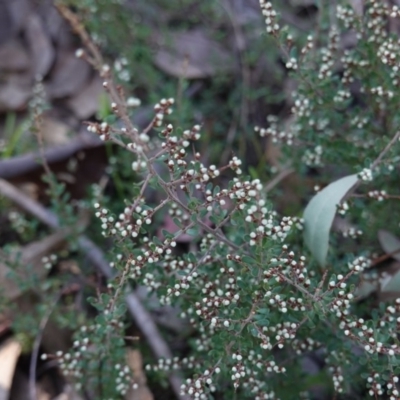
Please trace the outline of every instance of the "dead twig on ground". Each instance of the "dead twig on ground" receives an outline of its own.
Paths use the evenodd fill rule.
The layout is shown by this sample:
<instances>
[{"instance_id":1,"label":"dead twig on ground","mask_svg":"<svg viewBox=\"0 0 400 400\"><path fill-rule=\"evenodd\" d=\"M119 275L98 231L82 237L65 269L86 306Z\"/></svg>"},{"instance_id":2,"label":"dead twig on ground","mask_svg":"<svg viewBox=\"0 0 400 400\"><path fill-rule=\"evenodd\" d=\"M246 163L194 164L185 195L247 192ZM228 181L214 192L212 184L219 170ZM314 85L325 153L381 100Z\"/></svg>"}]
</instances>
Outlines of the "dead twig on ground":
<instances>
[{"instance_id":1,"label":"dead twig on ground","mask_svg":"<svg viewBox=\"0 0 400 400\"><path fill-rule=\"evenodd\" d=\"M30 361L29 374L29 395L31 400L37 400L36 381L36 369L39 352L40 344L42 340L43 332L47 324L54 309L60 298L60 294L58 294L42 319L39 326L39 330L34 342Z\"/></svg>"},{"instance_id":2,"label":"dead twig on ground","mask_svg":"<svg viewBox=\"0 0 400 400\"><path fill-rule=\"evenodd\" d=\"M40 152L35 152L22 155L3 160L0 161L0 178L7 179L11 179L33 171L43 169L41 158L45 159L48 164L66 160L80 151L87 149L104 146L104 142L99 139L98 136L89 132L85 129L68 143L61 146L55 146L44 150L42 155Z\"/></svg>"}]
</instances>

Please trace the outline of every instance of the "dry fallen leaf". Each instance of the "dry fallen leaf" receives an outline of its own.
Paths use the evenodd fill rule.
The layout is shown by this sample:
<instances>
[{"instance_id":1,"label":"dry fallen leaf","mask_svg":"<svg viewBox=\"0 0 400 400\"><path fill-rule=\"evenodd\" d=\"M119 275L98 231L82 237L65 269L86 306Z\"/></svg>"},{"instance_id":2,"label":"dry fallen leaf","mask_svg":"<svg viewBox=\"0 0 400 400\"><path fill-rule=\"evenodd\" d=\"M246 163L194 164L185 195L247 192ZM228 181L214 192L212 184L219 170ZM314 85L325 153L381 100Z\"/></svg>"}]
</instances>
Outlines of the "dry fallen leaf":
<instances>
[{"instance_id":1,"label":"dry fallen leaf","mask_svg":"<svg viewBox=\"0 0 400 400\"><path fill-rule=\"evenodd\" d=\"M10 12L8 7L7 2L0 2L0 44L2 44L6 42L13 36L14 26L12 19L10 17Z\"/></svg>"},{"instance_id":2,"label":"dry fallen leaf","mask_svg":"<svg viewBox=\"0 0 400 400\"><path fill-rule=\"evenodd\" d=\"M73 97L67 101L67 105L75 114L78 119L87 119L95 114L99 108L100 102L99 100L101 95L104 91L100 78L94 77L88 85L81 90Z\"/></svg>"},{"instance_id":3,"label":"dry fallen leaf","mask_svg":"<svg viewBox=\"0 0 400 400\"><path fill-rule=\"evenodd\" d=\"M30 0L10 0L2 3L7 3L10 18L13 24L13 29L14 33L19 33L24 26L28 17L32 14L34 3Z\"/></svg>"},{"instance_id":4,"label":"dry fallen leaf","mask_svg":"<svg viewBox=\"0 0 400 400\"><path fill-rule=\"evenodd\" d=\"M9 391L10 391L13 379L15 367L18 359L21 352L21 346L19 342L13 339L9 339L0 346L0 364L1 368L0 379L0 400L9 400Z\"/></svg>"},{"instance_id":5,"label":"dry fallen leaf","mask_svg":"<svg viewBox=\"0 0 400 400\"><path fill-rule=\"evenodd\" d=\"M36 77L44 77L48 72L54 61L55 55L54 49L49 37L47 35L43 28L42 22L37 14L33 14L28 18L25 30L27 40L31 54L31 63L33 71L33 75Z\"/></svg>"},{"instance_id":6,"label":"dry fallen leaf","mask_svg":"<svg viewBox=\"0 0 400 400\"><path fill-rule=\"evenodd\" d=\"M63 390L63 393L62 393L53 399L55 400L82 400L82 398L74 389L71 385L66 385Z\"/></svg>"},{"instance_id":7,"label":"dry fallen leaf","mask_svg":"<svg viewBox=\"0 0 400 400\"><path fill-rule=\"evenodd\" d=\"M8 41L0 46L0 69L4 70L15 71L27 70L30 64L30 60L26 49L22 46L21 41L14 39Z\"/></svg>"},{"instance_id":8,"label":"dry fallen leaf","mask_svg":"<svg viewBox=\"0 0 400 400\"><path fill-rule=\"evenodd\" d=\"M126 400L154 400L153 396L151 392L146 385L146 378L143 372L142 358L140 352L137 350L128 349L127 362L132 371L134 380L138 384L138 388L134 389L130 389L125 397Z\"/></svg>"},{"instance_id":9,"label":"dry fallen leaf","mask_svg":"<svg viewBox=\"0 0 400 400\"><path fill-rule=\"evenodd\" d=\"M24 82L14 82L14 79L9 79L4 83L0 83L0 112L19 111L25 108L29 99L31 95L31 87L24 84Z\"/></svg>"},{"instance_id":10,"label":"dry fallen leaf","mask_svg":"<svg viewBox=\"0 0 400 400\"><path fill-rule=\"evenodd\" d=\"M180 32L172 32L166 35L157 34L155 38L159 48L155 55L154 61L158 68L175 77L184 77L188 79L198 79L212 76L221 71L231 71L234 65L228 51L220 44L209 37L203 30L195 29L195 30Z\"/></svg>"},{"instance_id":11,"label":"dry fallen leaf","mask_svg":"<svg viewBox=\"0 0 400 400\"><path fill-rule=\"evenodd\" d=\"M400 240L399 238L388 231L382 229L378 231L378 239L380 244L382 248L385 252L386 254L390 254L392 258L396 259L396 260L400 261Z\"/></svg>"},{"instance_id":12,"label":"dry fallen leaf","mask_svg":"<svg viewBox=\"0 0 400 400\"><path fill-rule=\"evenodd\" d=\"M65 19L61 17L60 13L56 9L52 0L46 2L42 1L41 7L38 11L42 19L44 28L58 48L68 49L72 49L76 43L76 38L73 34L68 24Z\"/></svg>"},{"instance_id":13,"label":"dry fallen leaf","mask_svg":"<svg viewBox=\"0 0 400 400\"><path fill-rule=\"evenodd\" d=\"M50 97L56 99L74 95L81 90L81 88L85 86L89 79L91 68L87 62L81 59L78 59L73 51L59 51L56 58L56 62L53 69L49 80L46 85L47 92Z\"/></svg>"},{"instance_id":14,"label":"dry fallen leaf","mask_svg":"<svg viewBox=\"0 0 400 400\"><path fill-rule=\"evenodd\" d=\"M52 145L59 145L68 143L69 139L68 135L70 128L65 124L49 117L43 117L41 125L41 134L45 143Z\"/></svg>"}]
</instances>

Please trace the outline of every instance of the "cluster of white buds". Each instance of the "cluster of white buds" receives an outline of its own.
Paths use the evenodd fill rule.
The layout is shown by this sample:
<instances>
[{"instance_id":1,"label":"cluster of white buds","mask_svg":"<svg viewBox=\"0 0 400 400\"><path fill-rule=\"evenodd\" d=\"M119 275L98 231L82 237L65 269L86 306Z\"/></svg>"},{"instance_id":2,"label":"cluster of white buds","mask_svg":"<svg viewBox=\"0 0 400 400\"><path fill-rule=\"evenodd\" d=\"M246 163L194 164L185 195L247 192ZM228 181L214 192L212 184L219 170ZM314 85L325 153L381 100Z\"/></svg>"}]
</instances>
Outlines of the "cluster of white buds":
<instances>
[{"instance_id":1,"label":"cluster of white buds","mask_svg":"<svg viewBox=\"0 0 400 400\"><path fill-rule=\"evenodd\" d=\"M337 318L341 318L349 314L349 309L351 305L351 302L354 298L353 294L345 291L347 284L346 282L349 276L344 276L340 274L337 277L337 281L333 280L329 282L329 291L337 292L335 297L328 306L329 310L335 314Z\"/></svg>"},{"instance_id":2,"label":"cluster of white buds","mask_svg":"<svg viewBox=\"0 0 400 400\"><path fill-rule=\"evenodd\" d=\"M378 56L385 65L392 67L393 71L397 72L399 68L399 64L400 58L399 53L400 49L400 45L399 41L395 41L391 37L389 39L382 43L378 50Z\"/></svg>"},{"instance_id":3,"label":"cluster of white buds","mask_svg":"<svg viewBox=\"0 0 400 400\"><path fill-rule=\"evenodd\" d=\"M179 357L174 357L171 359L167 359L161 358L157 360L157 364L152 365L148 364L145 366L145 370L154 372L163 371L167 372L175 370L184 369L192 369L200 367L200 362L196 361L194 356L184 357L186 358L179 359Z\"/></svg>"},{"instance_id":4,"label":"cluster of white buds","mask_svg":"<svg viewBox=\"0 0 400 400\"><path fill-rule=\"evenodd\" d=\"M331 77L333 73L333 68L335 64L335 54L338 49L339 41L339 37L337 29L334 27L332 27L329 34L329 39L330 39L328 47L323 48L322 47L320 51L321 55L321 63L318 74L318 78L322 80Z\"/></svg>"},{"instance_id":5,"label":"cluster of white buds","mask_svg":"<svg viewBox=\"0 0 400 400\"><path fill-rule=\"evenodd\" d=\"M398 348L397 344L385 347L383 343L377 340L376 329L371 321L366 322L364 319L360 318L356 320L352 320L346 317L342 317L340 322L339 327L343 330L344 334L355 341L364 348L365 352L372 354L381 354L394 355L398 353Z\"/></svg>"},{"instance_id":6,"label":"cluster of white buds","mask_svg":"<svg viewBox=\"0 0 400 400\"><path fill-rule=\"evenodd\" d=\"M115 60L114 63L114 70L116 75L121 81L125 82L129 82L131 78L130 68L129 67L127 58L123 57L120 58Z\"/></svg>"},{"instance_id":7,"label":"cluster of white buds","mask_svg":"<svg viewBox=\"0 0 400 400\"><path fill-rule=\"evenodd\" d=\"M377 396L382 396L384 392L382 382L381 384L381 379L382 379L381 375L377 373L372 373L367 379L367 384L368 394L373 397L377 398Z\"/></svg>"},{"instance_id":8,"label":"cluster of white buds","mask_svg":"<svg viewBox=\"0 0 400 400\"><path fill-rule=\"evenodd\" d=\"M343 54L341 58L341 62L343 66L343 74L341 80L342 84L347 86L348 85L353 82L354 82L354 68L357 63L353 55L350 51L346 49Z\"/></svg>"},{"instance_id":9,"label":"cluster of white buds","mask_svg":"<svg viewBox=\"0 0 400 400\"><path fill-rule=\"evenodd\" d=\"M285 278L287 277L290 279L295 279L298 286L302 286L307 289L310 286L311 282L307 275L308 274L307 269L305 266L305 262L306 260L304 256L301 256L299 261L295 260L294 256L294 252L287 252L288 248L286 244L282 246L283 251L283 255L278 258L272 258L270 261L271 267L263 272L264 278L263 282L268 283L272 277L278 282L285 282Z\"/></svg>"},{"instance_id":10,"label":"cluster of white buds","mask_svg":"<svg viewBox=\"0 0 400 400\"><path fill-rule=\"evenodd\" d=\"M145 169L147 165L146 161L142 161L138 160L137 161L133 161L131 165L133 171L138 172Z\"/></svg>"},{"instance_id":11,"label":"cluster of white buds","mask_svg":"<svg viewBox=\"0 0 400 400\"><path fill-rule=\"evenodd\" d=\"M157 280L155 274L154 274L150 272L146 272L144 276L142 282L143 284L147 289L149 293L156 290L163 285L162 284L162 283L158 281Z\"/></svg>"},{"instance_id":12,"label":"cluster of white buds","mask_svg":"<svg viewBox=\"0 0 400 400\"><path fill-rule=\"evenodd\" d=\"M362 181L369 182L373 180L373 174L371 169L369 168L364 168L358 175L358 176Z\"/></svg>"},{"instance_id":13,"label":"cluster of white buds","mask_svg":"<svg viewBox=\"0 0 400 400\"><path fill-rule=\"evenodd\" d=\"M286 63L285 65L288 70L297 70L298 68L297 58L291 57Z\"/></svg>"},{"instance_id":14,"label":"cluster of white buds","mask_svg":"<svg viewBox=\"0 0 400 400\"><path fill-rule=\"evenodd\" d=\"M262 329L258 329L258 338L261 340L260 347L265 350L272 350L275 346L282 349L286 343L291 344L295 338L296 333L298 328L298 324L287 322L283 322L285 323L280 323L275 326L263 326ZM275 362L269 361L266 366L265 362L262 363L264 368L266 367L268 372L273 372L278 373L285 372L284 367L277 366ZM256 365L261 366L261 362Z\"/></svg>"},{"instance_id":15,"label":"cluster of white buds","mask_svg":"<svg viewBox=\"0 0 400 400\"><path fill-rule=\"evenodd\" d=\"M363 256L359 256L354 260L352 262L348 263L348 267L350 270L354 270L355 272L359 273L363 271L370 266L371 262L370 260Z\"/></svg>"},{"instance_id":16,"label":"cluster of white buds","mask_svg":"<svg viewBox=\"0 0 400 400\"><path fill-rule=\"evenodd\" d=\"M342 215L343 217L346 214L349 209L349 204L345 201L342 202L336 206L338 214Z\"/></svg>"},{"instance_id":17,"label":"cluster of white buds","mask_svg":"<svg viewBox=\"0 0 400 400\"><path fill-rule=\"evenodd\" d=\"M188 263L185 267L185 271L190 271L187 275L182 277L179 281L175 283L173 287L167 289L167 296L180 296L183 291L188 290L192 281L197 279L199 275L197 271L192 271L192 270L194 266L192 263ZM179 263L185 264L183 260L180 260ZM178 269L182 270L182 266Z\"/></svg>"},{"instance_id":18,"label":"cluster of white buds","mask_svg":"<svg viewBox=\"0 0 400 400\"><path fill-rule=\"evenodd\" d=\"M122 238L130 236L130 237L135 238L138 236L141 226L151 224L152 220L153 210L145 208L139 204L134 208L130 207L126 207L123 213L120 214L117 221L114 216L110 215L108 210L104 208L100 209L100 204L95 202L94 207L97 210L95 214L96 218L100 218L102 231L103 236L114 235L119 234Z\"/></svg>"},{"instance_id":19,"label":"cluster of white buds","mask_svg":"<svg viewBox=\"0 0 400 400\"><path fill-rule=\"evenodd\" d=\"M246 372L244 364L242 362L243 358L241 354L237 354L235 352L232 356L233 360L237 361L237 363L231 367L231 373L232 373L231 377L235 389L239 388L239 384L240 380L246 376Z\"/></svg>"},{"instance_id":20,"label":"cluster of white buds","mask_svg":"<svg viewBox=\"0 0 400 400\"><path fill-rule=\"evenodd\" d=\"M239 175L243 172L242 171L240 167L242 165L242 161L235 156L234 156L230 162L229 160L229 167L233 170Z\"/></svg>"},{"instance_id":21,"label":"cluster of white buds","mask_svg":"<svg viewBox=\"0 0 400 400\"><path fill-rule=\"evenodd\" d=\"M362 230L352 227L342 232L342 236L345 238L350 238L355 239L363 235L363 231Z\"/></svg>"},{"instance_id":22,"label":"cluster of white buds","mask_svg":"<svg viewBox=\"0 0 400 400\"><path fill-rule=\"evenodd\" d=\"M244 210L246 203L253 199L259 197L263 187L259 179L256 179L252 181L246 181L242 182L236 179L234 184L230 190L226 192L231 200L236 200L240 204L239 209ZM261 200L257 203L260 205L265 203L265 201Z\"/></svg>"},{"instance_id":23,"label":"cluster of white buds","mask_svg":"<svg viewBox=\"0 0 400 400\"><path fill-rule=\"evenodd\" d=\"M183 135L183 139L179 139L178 136L172 135L173 131L173 127L172 124L168 124L166 128L162 130L161 135L165 137L165 141L160 145L170 156L167 161L165 161L167 165L171 172L174 172L177 167L186 167L187 163L184 159L186 156L186 152L185 148L189 146L190 142L188 141L190 140L194 141L200 139L200 125L196 125L190 130L184 131ZM196 157L200 159L200 156Z\"/></svg>"},{"instance_id":24,"label":"cluster of white buds","mask_svg":"<svg viewBox=\"0 0 400 400\"><path fill-rule=\"evenodd\" d=\"M399 330L400 326L400 317L397 316L400 314L400 298L396 299L394 304L388 305L380 321L380 327L386 327L388 332L389 330L388 324L394 324L394 334L390 336L394 338L396 338L397 332ZM396 347L392 347L392 349L397 349L397 344Z\"/></svg>"},{"instance_id":25,"label":"cluster of white buds","mask_svg":"<svg viewBox=\"0 0 400 400\"><path fill-rule=\"evenodd\" d=\"M308 35L307 37L307 41L305 46L301 49L301 53L303 56L307 54L312 48L313 50L314 44L314 39L312 35Z\"/></svg>"},{"instance_id":26,"label":"cluster of white buds","mask_svg":"<svg viewBox=\"0 0 400 400\"><path fill-rule=\"evenodd\" d=\"M206 370L201 376L194 379L189 379L191 378L186 379L185 383L181 385L181 394L184 395L188 394L193 399L205 400L209 398L208 392L215 392L216 388L212 382L212 375L210 371ZM216 369L213 373L217 373Z\"/></svg>"},{"instance_id":27,"label":"cluster of white buds","mask_svg":"<svg viewBox=\"0 0 400 400\"><path fill-rule=\"evenodd\" d=\"M335 103L342 103L351 98L351 94L349 90L346 90L340 89L336 94L333 99Z\"/></svg>"},{"instance_id":28,"label":"cluster of white buds","mask_svg":"<svg viewBox=\"0 0 400 400\"><path fill-rule=\"evenodd\" d=\"M371 93L371 94L375 94L379 96L380 97L384 97L388 99L390 99L394 97L394 92L391 90L386 89L381 86L376 86L378 87L373 87L370 89Z\"/></svg>"},{"instance_id":29,"label":"cluster of white buds","mask_svg":"<svg viewBox=\"0 0 400 400\"><path fill-rule=\"evenodd\" d=\"M196 302L195 304L196 314L202 318L210 321L210 328L213 329L222 326L229 327L229 320L225 319L219 318L219 314L224 311L226 307L236 304L240 299L240 292L237 286L234 268L230 267L229 268L223 267L221 269L221 273L227 276L228 284L225 284L224 287L219 287L221 283L218 279L214 282L205 282L204 287L202 291L203 297L201 302Z\"/></svg>"},{"instance_id":30,"label":"cluster of white buds","mask_svg":"<svg viewBox=\"0 0 400 400\"><path fill-rule=\"evenodd\" d=\"M144 239L144 248L142 252L138 255L132 257L130 261L129 274L129 278L136 279L141 276L144 265L151 264L161 261L161 256L164 254L170 256L173 250L176 246L176 240L164 239L164 241L162 246L155 245L146 247L146 241ZM158 285L158 283L154 282L153 285Z\"/></svg>"},{"instance_id":31,"label":"cluster of white buds","mask_svg":"<svg viewBox=\"0 0 400 400\"><path fill-rule=\"evenodd\" d=\"M183 132L183 136L186 140L190 140L195 141L199 140L201 136L200 133L201 127L200 125L196 125L190 130L186 130Z\"/></svg>"},{"instance_id":32,"label":"cluster of white buds","mask_svg":"<svg viewBox=\"0 0 400 400\"><path fill-rule=\"evenodd\" d=\"M129 97L126 102L126 106L134 108L135 107L139 107L141 104L141 100L139 98L133 97Z\"/></svg>"},{"instance_id":33,"label":"cluster of white buds","mask_svg":"<svg viewBox=\"0 0 400 400\"><path fill-rule=\"evenodd\" d=\"M275 143L284 143L290 146L291 145L293 144L294 134L292 131L287 132L283 131L279 131L278 128L277 124L272 123L268 128L261 128L258 126L254 127L255 132L259 133L260 137L270 137L272 142Z\"/></svg>"},{"instance_id":34,"label":"cluster of white buds","mask_svg":"<svg viewBox=\"0 0 400 400\"><path fill-rule=\"evenodd\" d=\"M369 118L365 116L363 117L359 116L355 116L355 117L351 119L350 124L351 126L356 127L359 129L363 129L369 122L370 120Z\"/></svg>"},{"instance_id":35,"label":"cluster of white buds","mask_svg":"<svg viewBox=\"0 0 400 400\"><path fill-rule=\"evenodd\" d=\"M312 109L312 105L309 99L301 95L297 95L297 96L294 100L294 104L291 109L292 114L298 117L298 118L305 117L311 117Z\"/></svg>"},{"instance_id":36,"label":"cluster of white buds","mask_svg":"<svg viewBox=\"0 0 400 400\"><path fill-rule=\"evenodd\" d=\"M260 5L262 12L262 13L265 18L266 29L267 33L274 35L278 33L280 28L279 25L276 20L277 18L277 14L275 10L273 8L271 2L263 0L260 0Z\"/></svg>"},{"instance_id":37,"label":"cluster of white buds","mask_svg":"<svg viewBox=\"0 0 400 400\"><path fill-rule=\"evenodd\" d=\"M25 232L29 225L29 223L23 214L18 211L10 211L8 214L8 218L12 226L12 228L20 234L22 234Z\"/></svg>"},{"instance_id":38,"label":"cluster of white buds","mask_svg":"<svg viewBox=\"0 0 400 400\"><path fill-rule=\"evenodd\" d=\"M378 1L370 1L369 6L367 10L368 17L366 27L369 32L367 41L370 43L382 43L386 38L388 34L387 29L387 19L389 8L387 7L387 3Z\"/></svg>"},{"instance_id":39,"label":"cluster of white buds","mask_svg":"<svg viewBox=\"0 0 400 400\"><path fill-rule=\"evenodd\" d=\"M335 366L329 365L328 369L332 376L333 385L334 387L334 391L337 393L342 393L343 391L343 386L344 378L342 370L339 366Z\"/></svg>"},{"instance_id":40,"label":"cluster of white buds","mask_svg":"<svg viewBox=\"0 0 400 400\"><path fill-rule=\"evenodd\" d=\"M99 329L99 325L91 325L87 326L82 326L79 331L79 335L83 337L75 340L70 351L66 353L58 350L54 355L48 354L41 354L41 360L56 360L58 363L60 368L65 376L77 381L85 376L85 369L89 360L92 360L94 352L98 351L95 344L91 342L90 337L95 331ZM115 368L118 372L115 383L118 391L120 394L125 395L130 387L135 388L137 386L132 378L132 372L128 366L123 366L120 364L116 364ZM114 320L110 322L117 329L123 329L123 323ZM79 391L82 385L77 382L76 387Z\"/></svg>"},{"instance_id":41,"label":"cluster of white buds","mask_svg":"<svg viewBox=\"0 0 400 400\"><path fill-rule=\"evenodd\" d=\"M318 145L313 150L309 149L306 149L302 158L302 160L304 164L310 167L318 167L322 166L322 158L323 150L322 146Z\"/></svg>"},{"instance_id":42,"label":"cluster of white buds","mask_svg":"<svg viewBox=\"0 0 400 400\"><path fill-rule=\"evenodd\" d=\"M58 258L56 254L52 254L48 256L44 256L41 261L45 265L43 265L45 269L50 270L55 263L56 263Z\"/></svg>"},{"instance_id":43,"label":"cluster of white buds","mask_svg":"<svg viewBox=\"0 0 400 400\"><path fill-rule=\"evenodd\" d=\"M101 220L102 226L101 224L102 232L103 236L107 235L109 230L109 234L113 235L117 233L117 231L114 226L115 219L114 217L109 215L109 211L108 210L104 208L100 209L100 204L95 202L94 207L97 211L96 210L95 216Z\"/></svg>"},{"instance_id":44,"label":"cluster of white buds","mask_svg":"<svg viewBox=\"0 0 400 400\"><path fill-rule=\"evenodd\" d=\"M165 115L169 115L173 112L172 108L171 108L175 101L172 97L168 99L161 99L159 103L158 103L154 106L154 110L156 113L156 115L153 122L154 126L158 127L162 125L164 118Z\"/></svg>"},{"instance_id":45,"label":"cluster of white buds","mask_svg":"<svg viewBox=\"0 0 400 400\"><path fill-rule=\"evenodd\" d=\"M368 197L374 199L379 200L377 201L382 201L388 198L386 191L382 190L375 190L373 191L369 191L367 194Z\"/></svg>"},{"instance_id":46,"label":"cluster of white buds","mask_svg":"<svg viewBox=\"0 0 400 400\"><path fill-rule=\"evenodd\" d=\"M394 18L400 18L400 10L399 6L395 5L393 5L391 10L388 11L388 13L389 17Z\"/></svg>"},{"instance_id":47,"label":"cluster of white buds","mask_svg":"<svg viewBox=\"0 0 400 400\"><path fill-rule=\"evenodd\" d=\"M400 392L398 388L399 381L399 377L397 376L391 375L389 379L387 380L386 385L387 393L390 397L389 396L389 400L398 400L400 396Z\"/></svg>"},{"instance_id":48,"label":"cluster of white buds","mask_svg":"<svg viewBox=\"0 0 400 400\"><path fill-rule=\"evenodd\" d=\"M118 375L116 379L115 386L117 392L124 396L127 394L129 389L131 388L135 390L138 389L138 385L132 378L132 371L127 365L123 366L120 364L116 364L114 368L118 371Z\"/></svg>"},{"instance_id":49,"label":"cluster of white buds","mask_svg":"<svg viewBox=\"0 0 400 400\"><path fill-rule=\"evenodd\" d=\"M177 217L181 220L185 222L186 221L190 218L189 214L184 212L182 209L180 209L176 203L172 203L169 208L168 210L168 214L172 217Z\"/></svg>"},{"instance_id":50,"label":"cluster of white buds","mask_svg":"<svg viewBox=\"0 0 400 400\"><path fill-rule=\"evenodd\" d=\"M354 9L349 5L344 6L342 5L337 5L336 11L336 15L338 19L338 20L342 21L346 29L350 29L354 27L356 19Z\"/></svg>"},{"instance_id":51,"label":"cluster of white buds","mask_svg":"<svg viewBox=\"0 0 400 400\"><path fill-rule=\"evenodd\" d=\"M105 141L109 140L110 136L110 126L105 122L100 123L92 122L88 122L87 125L88 125L87 130L94 133L98 134L101 140Z\"/></svg>"},{"instance_id":52,"label":"cluster of white buds","mask_svg":"<svg viewBox=\"0 0 400 400\"><path fill-rule=\"evenodd\" d=\"M297 338L292 341L291 345L292 347L295 351L297 355L301 355L301 354L313 351L319 348L322 346L320 342L316 341L309 337L302 340L297 339Z\"/></svg>"}]
</instances>

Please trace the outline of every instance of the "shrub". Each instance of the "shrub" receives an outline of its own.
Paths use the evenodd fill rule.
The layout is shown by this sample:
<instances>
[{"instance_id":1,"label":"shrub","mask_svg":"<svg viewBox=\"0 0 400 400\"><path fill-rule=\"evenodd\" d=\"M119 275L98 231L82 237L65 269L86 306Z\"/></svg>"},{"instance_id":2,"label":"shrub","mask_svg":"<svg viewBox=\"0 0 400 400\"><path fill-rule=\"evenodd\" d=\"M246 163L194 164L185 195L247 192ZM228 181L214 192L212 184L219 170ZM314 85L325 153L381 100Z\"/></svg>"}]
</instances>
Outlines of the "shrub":
<instances>
[{"instance_id":1,"label":"shrub","mask_svg":"<svg viewBox=\"0 0 400 400\"><path fill-rule=\"evenodd\" d=\"M87 59L100 73L111 102L111 112L120 123L88 122L88 129L105 141L117 144L128 154L134 196L115 214L100 195L93 204L103 235L112 239L111 263L116 275L108 282L108 292L91 301L97 310L96 321L77 330L75 346L70 353L56 355L64 371L79 385L89 382L103 388L102 398L112 398L124 394L133 383L124 365L124 294L128 287L144 286L164 304L175 307L190 330L190 355L149 363L147 371L182 371L186 378L180 390L191 398L295 399L315 395L317 384L322 384L326 395L362 398L366 395L398 399L399 349L397 330L399 322L398 277L370 280L378 264L376 237L379 229L398 230L397 210L398 157L394 151L400 135L397 108L400 98L398 74L400 48L397 35L390 32L390 21L398 22L400 10L377 1L369 0L362 13L345 4L320 10L319 30L305 37L282 27L279 15L268 1L260 0L261 11L265 18L267 32L275 41L290 78L297 84L292 96L291 119L268 115L266 127L256 127L256 132L281 150L276 179L269 183L246 175L247 164L234 155L226 165L206 165L196 146L201 137L202 126L196 124L186 129L169 122L175 99L163 98L154 107L154 118L145 129L139 130L132 121L125 93L114 81L112 71L78 21L66 8L59 8L82 38L88 50L78 50L77 56ZM276 211L279 200L269 193L277 184L294 171L301 183L296 196L309 204L303 215L283 216ZM311 375L306 363L317 357L323 366L317 375ZM174 222L177 231L160 230L160 223L168 215ZM189 250L176 245L183 235L191 237ZM311 199L314 186L328 185ZM381 302L385 293L396 292L387 303ZM369 301L374 290L378 293L377 302ZM148 197L150 189L158 195ZM396 254L397 244L389 252Z\"/></svg>"}]
</instances>

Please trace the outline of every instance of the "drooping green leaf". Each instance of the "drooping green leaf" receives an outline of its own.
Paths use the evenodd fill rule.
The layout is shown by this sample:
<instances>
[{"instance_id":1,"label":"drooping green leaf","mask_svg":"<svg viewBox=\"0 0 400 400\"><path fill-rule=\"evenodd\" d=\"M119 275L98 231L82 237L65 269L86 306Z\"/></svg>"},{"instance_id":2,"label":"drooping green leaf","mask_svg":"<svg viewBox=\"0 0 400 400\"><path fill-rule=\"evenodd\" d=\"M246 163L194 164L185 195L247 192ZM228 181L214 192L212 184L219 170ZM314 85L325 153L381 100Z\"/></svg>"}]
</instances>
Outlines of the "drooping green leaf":
<instances>
[{"instance_id":1,"label":"drooping green leaf","mask_svg":"<svg viewBox=\"0 0 400 400\"><path fill-rule=\"evenodd\" d=\"M389 278L388 276L387 283L382 281L381 286L381 291L384 292L393 292L400 293L400 271L399 271Z\"/></svg>"},{"instance_id":2,"label":"drooping green leaf","mask_svg":"<svg viewBox=\"0 0 400 400\"><path fill-rule=\"evenodd\" d=\"M335 214L337 210L337 206L346 194L358 181L358 176L355 174L340 179L330 184L311 199L304 212L304 236L305 242L309 249L320 265L325 266L328 251L329 241L329 234Z\"/></svg>"},{"instance_id":3,"label":"drooping green leaf","mask_svg":"<svg viewBox=\"0 0 400 400\"><path fill-rule=\"evenodd\" d=\"M378 238L381 246L384 251L388 254L391 254L393 258L400 261L400 239L391 233L385 230L379 230L378 234Z\"/></svg>"},{"instance_id":4,"label":"drooping green leaf","mask_svg":"<svg viewBox=\"0 0 400 400\"><path fill-rule=\"evenodd\" d=\"M379 284L377 279L373 280L372 280L365 279L360 282L355 291L355 295L358 301L359 300L369 297L372 293L377 292Z\"/></svg>"}]
</instances>

